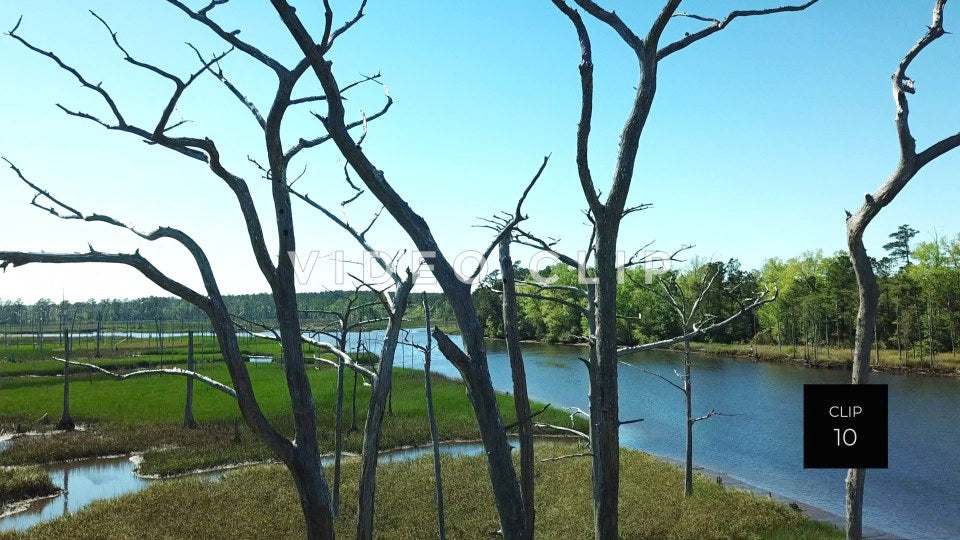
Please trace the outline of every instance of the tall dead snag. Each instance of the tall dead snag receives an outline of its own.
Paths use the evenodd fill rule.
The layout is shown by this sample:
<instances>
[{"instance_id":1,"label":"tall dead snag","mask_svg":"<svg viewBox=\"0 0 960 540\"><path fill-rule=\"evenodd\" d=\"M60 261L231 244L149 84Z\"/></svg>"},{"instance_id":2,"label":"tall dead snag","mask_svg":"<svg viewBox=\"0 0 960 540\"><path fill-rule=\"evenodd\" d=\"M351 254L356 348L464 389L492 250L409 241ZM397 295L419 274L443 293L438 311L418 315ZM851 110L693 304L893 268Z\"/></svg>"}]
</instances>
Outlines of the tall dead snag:
<instances>
[{"instance_id":1,"label":"tall dead snag","mask_svg":"<svg viewBox=\"0 0 960 540\"><path fill-rule=\"evenodd\" d=\"M442 471L439 434L434 407L432 388L431 369L433 346L432 341L430 308L425 291L422 295L422 303L424 311L426 334L426 343L422 346L411 341L406 344L421 351L424 356L424 366L425 394L428 418L431 436L435 483L435 498L436 504L439 536L440 540L446 540L445 516L442 477Z\"/></svg>"},{"instance_id":2,"label":"tall dead snag","mask_svg":"<svg viewBox=\"0 0 960 540\"><path fill-rule=\"evenodd\" d=\"M194 390L194 378L188 377L186 383L186 392L184 416L184 426L191 429L197 428L197 424L194 418L193 412ZM195 368L194 349L194 335L193 331L188 331L188 347L187 370L193 372Z\"/></svg>"},{"instance_id":3,"label":"tall dead snag","mask_svg":"<svg viewBox=\"0 0 960 540\"><path fill-rule=\"evenodd\" d=\"M382 425L392 387L392 374L402 323L408 307L409 297L419 274L419 269L415 270L408 268L403 273L398 267L395 260L389 260L369 243L367 235L377 221L382 211L377 212L366 227L359 229L350 224L348 220L336 215L307 194L302 193L290 187L290 193L322 214L349 234L370 257L389 279L389 283L382 289L375 284L367 283L355 277L362 285L376 294L378 301L366 305L380 304L388 316L355 323L358 329L365 325L385 321L387 325L380 348L378 365L375 377L368 377L372 390L364 427L361 473L359 491L357 533L358 539L369 539L373 537L376 482L376 474ZM350 179L348 169L344 168L345 176L349 185L355 187ZM345 206L362 194L357 189L357 195L341 204ZM346 333L342 333L342 339L346 342Z\"/></svg>"},{"instance_id":4,"label":"tall dead snag","mask_svg":"<svg viewBox=\"0 0 960 540\"><path fill-rule=\"evenodd\" d=\"M527 530L535 531L535 506L534 502L535 482L533 438L533 420L529 402L524 364L520 344L520 337L518 320L515 272L510 250L511 237L501 240L499 248L499 260L502 279L503 297L503 316L504 332L512 374L514 394L514 400L520 448L520 479L523 507Z\"/></svg>"},{"instance_id":5,"label":"tall dead snag","mask_svg":"<svg viewBox=\"0 0 960 540\"><path fill-rule=\"evenodd\" d=\"M363 328L364 325L383 321L388 319L382 318L354 321L355 314L370 307L380 305L379 301L361 303L360 285L354 289L353 294L346 298L346 304L342 311L322 310L302 310L303 313L316 313L333 317L337 329L329 329L323 328L316 330L314 334L323 334L335 340L336 347L345 353L348 349L348 341L350 333ZM343 412L344 390L344 373L345 365L343 356L337 356L337 375L335 421L333 507L334 515L339 515L341 469L343 442ZM352 370L354 374L354 423L356 406L355 399L357 370ZM312 200L295 192L290 188L291 193L312 202ZM359 362L359 353L354 361Z\"/></svg>"},{"instance_id":6,"label":"tall dead snag","mask_svg":"<svg viewBox=\"0 0 960 540\"><path fill-rule=\"evenodd\" d=\"M927 31L905 55L893 75L893 94L896 105L895 127L898 135L900 150L899 163L887 180L872 194L866 194L864 203L856 213L847 215L846 221L848 249L858 284L859 301L852 371L852 384L864 384L868 382L872 341L875 337L877 308L879 299L879 290L874 272L863 242L863 235L868 225L883 207L887 206L906 185L924 166L960 145L960 133L949 136L918 152L909 124L909 105L907 95L916 92L914 81L905 74L913 60L929 45L944 34L943 16L946 0L937 0L933 8L932 22ZM862 515L865 475L865 469L849 469L846 479L846 538L862 539Z\"/></svg>"},{"instance_id":7,"label":"tall dead snag","mask_svg":"<svg viewBox=\"0 0 960 540\"><path fill-rule=\"evenodd\" d=\"M581 15L564 0L552 0L553 4L570 20L576 30L581 49L580 77L582 97L576 147L576 162L581 187L596 225L596 335L597 361L591 368L591 402L599 404L599 408L591 412L596 429L595 461L595 534L597 538L613 539L618 537L619 439L619 409L617 387L617 314L616 310L617 266L617 241L621 220L629 211L626 202L633 176L639 141L651 109L656 91L658 63L669 55L725 28L736 18L807 9L818 0L812 0L799 5L757 10L733 11L722 20L677 12L682 0L668 0L644 37L638 36L616 12L604 9L592 0L572 0L585 12L614 31L636 55L640 74L633 103L620 137L620 146L607 199L602 202L594 183L588 159L593 103L593 63L590 37ZM661 46L661 36L673 17L685 17L709 23L706 27L686 34L677 41Z\"/></svg>"},{"instance_id":8,"label":"tall dead snag","mask_svg":"<svg viewBox=\"0 0 960 540\"><path fill-rule=\"evenodd\" d=\"M212 174L228 186L243 217L246 233L259 269L273 297L295 432L294 439L288 439L265 417L257 401L238 342L236 330L205 252L186 232L165 226L144 234L110 216L96 214L86 215L58 200L16 172L36 193L32 203L61 218L102 223L126 229L148 241L173 240L191 254L202 279L203 293L169 277L139 253L103 253L92 248L86 253L0 252L0 269L34 263L107 263L131 266L164 290L195 305L209 317L233 384L240 411L247 425L290 471L299 495L307 536L312 539L334 537L329 487L320 462L315 404L304 364L294 264L290 255L296 252L296 238L289 187L288 167L293 155L312 144L304 140L285 150L281 136L281 124L291 108L301 104L319 102L321 97L293 98L293 90L312 62L305 57L290 68L241 38L239 30L225 30L209 16L227 1L216 0L197 11L178 0L166 2L203 26L231 46L228 51L205 59L195 48L200 67L185 77L133 57L105 21L97 16L126 62L168 82L173 88L154 125L143 126L133 123L104 85L93 83L53 52L44 51L19 35L20 22L7 34L30 50L54 62L84 88L96 94L106 106L108 116L100 116L59 106L66 114L95 123L111 131L130 134L157 147L164 148L206 164ZM272 208L277 228L278 255L275 260L267 246L259 215L246 180L234 172L221 159L220 147L209 137L171 135L172 130L184 128L185 122L171 120L183 95L199 77L208 72L214 74L250 112L263 134L267 176L272 188ZM266 115L222 74L217 62L234 50L273 73L277 85ZM355 17L338 28L332 27L332 18L325 21L324 50L362 16L362 5ZM343 128L347 130L366 123L357 122Z\"/></svg>"},{"instance_id":9,"label":"tall dead snag","mask_svg":"<svg viewBox=\"0 0 960 540\"><path fill-rule=\"evenodd\" d=\"M63 338L66 362L64 362L63 381L63 397L62 412L59 420L57 424L57 429L68 431L72 431L76 428L70 414L70 359L72 351L72 342L69 330L63 330Z\"/></svg>"},{"instance_id":10,"label":"tall dead snag","mask_svg":"<svg viewBox=\"0 0 960 540\"><path fill-rule=\"evenodd\" d=\"M385 173L376 167L350 131L350 125L346 120L341 88L333 71L333 64L326 57L328 40L336 36L329 32L329 22L325 26L322 40L315 39L297 15L295 9L286 0L271 0L280 18L306 57L323 90L328 115L317 115L330 139L367 188L381 203L411 239L428 265L451 305L466 349L462 350L436 328L433 333L441 351L459 371L468 389L468 396L474 409L488 462L488 469L503 534L508 539L529 538L532 532L525 530L522 507L522 498L511 456L511 449L497 403L488 368L483 332L471 296L471 285L479 271L465 279L457 273L450 261L439 247L427 223L387 181ZM334 17L329 3L325 3L325 20L330 21ZM487 257L501 238L498 237L484 253ZM509 234L509 229L497 236Z\"/></svg>"}]
</instances>

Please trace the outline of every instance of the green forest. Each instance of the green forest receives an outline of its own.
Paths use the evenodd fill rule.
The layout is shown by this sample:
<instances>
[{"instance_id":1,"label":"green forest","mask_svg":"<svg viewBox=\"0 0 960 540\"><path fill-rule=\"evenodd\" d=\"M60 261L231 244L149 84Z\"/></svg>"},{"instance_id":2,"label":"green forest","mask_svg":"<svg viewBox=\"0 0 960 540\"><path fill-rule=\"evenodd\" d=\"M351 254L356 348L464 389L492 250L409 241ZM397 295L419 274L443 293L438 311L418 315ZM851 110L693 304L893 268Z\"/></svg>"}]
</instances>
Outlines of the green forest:
<instances>
[{"instance_id":1,"label":"green forest","mask_svg":"<svg viewBox=\"0 0 960 540\"><path fill-rule=\"evenodd\" d=\"M760 269L745 270L735 258L725 262L691 259L681 269L655 279L677 278L681 281L699 273L717 274L714 285L704 298L701 312L719 318L737 312L743 302L765 288L778 291L778 299L706 337L706 341L787 346L809 358L821 347L853 347L858 292L852 267L846 251L829 255L810 250L790 259L769 258ZM920 232L905 224L889 235L883 257L873 260L881 291L877 335L879 345L907 359L925 359L932 353L954 353L960 322L960 234L950 237L934 234L925 241L917 241ZM0 306L0 322L7 333L33 333L42 321L47 331L65 326L80 332L93 332L99 319L106 328L175 331L189 326L203 328L204 316L193 306L177 298L152 297L133 300L110 300L73 303L42 300L32 305L6 299ZM622 315L619 340L626 346L682 334L677 314L656 292L656 282L645 284L642 268L628 269L618 294L618 308ZM520 331L524 340L564 343L582 342L587 334L585 317L573 305L522 296L519 300ZM317 310L340 311L354 294L362 304L376 300L372 292L362 290L301 293L304 327L322 326L330 317L310 312ZM473 291L481 321L489 337L503 337L499 273L494 271ZM231 312L251 321L274 321L272 299L266 294L228 296ZM582 287L577 270L558 263L540 272L556 284ZM443 295L430 294L434 320L441 324L453 324L452 314ZM520 293L532 293L576 303L583 300L562 291L539 291L531 285L519 285ZM355 313L358 321L382 316L375 304ZM411 326L422 320L420 302L413 302L407 317ZM528 279L530 270L517 267L518 281Z\"/></svg>"}]
</instances>

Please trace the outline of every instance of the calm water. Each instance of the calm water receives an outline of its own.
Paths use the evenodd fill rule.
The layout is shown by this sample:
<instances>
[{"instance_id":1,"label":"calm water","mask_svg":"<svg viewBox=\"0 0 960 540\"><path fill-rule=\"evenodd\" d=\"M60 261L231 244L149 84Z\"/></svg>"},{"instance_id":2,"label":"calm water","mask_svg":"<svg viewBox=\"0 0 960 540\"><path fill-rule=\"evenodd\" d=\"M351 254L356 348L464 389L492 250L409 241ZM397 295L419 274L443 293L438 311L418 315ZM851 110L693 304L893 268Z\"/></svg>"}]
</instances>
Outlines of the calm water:
<instances>
[{"instance_id":1,"label":"calm water","mask_svg":"<svg viewBox=\"0 0 960 540\"><path fill-rule=\"evenodd\" d=\"M58 496L33 502L25 510L0 518L0 531L25 530L32 526L76 511L97 500L110 498L141 490L153 482L165 480L148 480L134 475L135 464L127 457L83 460L48 467L53 482L64 490ZM381 463L407 461L432 453L431 445L384 452L379 459ZM440 453L451 456L475 456L483 453L483 445L472 443L441 444ZM223 471L199 473L202 478L216 480L229 473ZM0 451L7 447L7 441L0 441Z\"/></svg>"},{"instance_id":2,"label":"calm water","mask_svg":"<svg viewBox=\"0 0 960 540\"><path fill-rule=\"evenodd\" d=\"M704 414L712 408L739 416L712 418L696 425L694 458L696 465L720 471L747 483L843 516L845 470L804 470L802 463L802 391L804 383L843 383L849 381L849 371L822 370L696 355L693 374L695 414ZM870 382L889 384L889 468L868 470L864 512L866 525L909 538L960 538L960 379L872 374ZM643 422L621 427L621 445L678 460L683 454L683 396L679 391L657 378L629 366L620 365L621 419L645 418ZM557 407L588 407L586 367L575 358L585 353L578 347L523 344L530 397ZM510 392L513 383L503 342L488 341L489 366L496 389ZM681 353L653 352L634 356L631 363L671 378L682 361ZM409 346L397 358L397 364L422 368L422 357ZM456 370L441 355L435 354L433 371L458 378ZM421 342L424 331L411 331L411 339Z\"/></svg>"},{"instance_id":3,"label":"calm water","mask_svg":"<svg viewBox=\"0 0 960 540\"><path fill-rule=\"evenodd\" d=\"M48 467L52 481L63 490L58 496L33 502L26 510L0 519L0 531L24 530L35 524L73 512L99 499L114 497L139 490L146 486L148 481L133 475L134 464L126 457L118 458L87 460L56 465Z\"/></svg>"}]
</instances>

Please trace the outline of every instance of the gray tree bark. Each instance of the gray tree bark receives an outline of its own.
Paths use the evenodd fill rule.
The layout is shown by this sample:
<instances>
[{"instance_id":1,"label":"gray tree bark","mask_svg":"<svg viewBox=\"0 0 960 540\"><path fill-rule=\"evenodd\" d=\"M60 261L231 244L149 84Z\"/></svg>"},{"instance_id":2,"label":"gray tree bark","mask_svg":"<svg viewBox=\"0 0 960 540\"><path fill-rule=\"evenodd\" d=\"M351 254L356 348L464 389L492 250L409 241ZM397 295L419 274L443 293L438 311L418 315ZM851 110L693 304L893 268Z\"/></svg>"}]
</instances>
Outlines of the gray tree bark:
<instances>
[{"instance_id":1,"label":"gray tree bark","mask_svg":"<svg viewBox=\"0 0 960 540\"><path fill-rule=\"evenodd\" d=\"M184 413L184 426L191 429L197 428L197 424L193 415L194 387L194 379L191 377L187 377L186 388L185 408ZM194 349L194 336L193 331L188 331L188 345L187 370L193 372L195 368Z\"/></svg>"},{"instance_id":2,"label":"gray tree bark","mask_svg":"<svg viewBox=\"0 0 960 540\"><path fill-rule=\"evenodd\" d=\"M518 320L515 273L510 251L510 237L501 240L499 248L499 259L503 288L502 302L504 333L510 362L514 393L514 400L520 448L520 482L524 516L526 522L525 526L532 536L535 529L535 481L533 435L533 421L528 397L526 377L521 348Z\"/></svg>"},{"instance_id":3,"label":"gray tree bark","mask_svg":"<svg viewBox=\"0 0 960 540\"><path fill-rule=\"evenodd\" d=\"M63 395L62 412L57 425L57 429L68 431L73 431L75 426L70 414L70 361L72 350L72 339L68 330L63 330L63 337L66 362L64 362L63 381Z\"/></svg>"},{"instance_id":4,"label":"gray tree bark","mask_svg":"<svg viewBox=\"0 0 960 540\"><path fill-rule=\"evenodd\" d=\"M446 540L445 513L443 492L442 473L439 434L435 413L433 400L431 374L432 344L430 329L431 325L429 305L427 301L426 293L424 293L422 302L425 316L425 326L427 330L426 344L423 350L424 356L424 370L426 399L428 419L430 427L433 455L435 483L435 497L437 509L438 530L440 540Z\"/></svg>"},{"instance_id":5,"label":"gray tree bark","mask_svg":"<svg viewBox=\"0 0 960 540\"><path fill-rule=\"evenodd\" d=\"M906 94L915 92L913 81L906 76L906 70L925 47L943 35L943 11L947 0L936 0L933 10L932 23L925 33L903 58L893 76L893 92L897 110L895 123L900 147L900 161L890 177L872 194L866 194L864 203L856 213L847 215L846 225L849 254L857 280L859 302L851 383L864 385L869 379L872 342L875 335L879 290L871 262L863 243L863 235L868 225L883 207L887 206L917 173L927 164L960 145L960 132L945 138L918 152L909 124L909 103ZM849 469L846 479L846 534L848 539L858 540L862 538L862 514L866 471L862 469Z\"/></svg>"},{"instance_id":6,"label":"gray tree bark","mask_svg":"<svg viewBox=\"0 0 960 540\"><path fill-rule=\"evenodd\" d=\"M415 274L409 274L397 287L392 305L389 309L390 315L382 344L376 380L372 383L371 396L364 428L362 459L358 511L357 538L367 540L373 537L375 510L376 476L379 453L379 444L382 432L382 424L392 384L392 371L403 320L408 306L409 296L415 281Z\"/></svg>"}]
</instances>

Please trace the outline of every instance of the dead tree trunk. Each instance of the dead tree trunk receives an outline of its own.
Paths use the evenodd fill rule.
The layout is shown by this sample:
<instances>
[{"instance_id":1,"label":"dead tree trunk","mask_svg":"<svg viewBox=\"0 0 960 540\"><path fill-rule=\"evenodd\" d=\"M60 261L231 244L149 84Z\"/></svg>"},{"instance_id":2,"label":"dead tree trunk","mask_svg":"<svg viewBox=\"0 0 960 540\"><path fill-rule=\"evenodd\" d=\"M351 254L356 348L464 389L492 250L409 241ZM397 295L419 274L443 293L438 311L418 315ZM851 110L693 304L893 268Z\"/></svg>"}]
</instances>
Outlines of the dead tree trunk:
<instances>
[{"instance_id":1,"label":"dead tree trunk","mask_svg":"<svg viewBox=\"0 0 960 540\"><path fill-rule=\"evenodd\" d=\"M357 539L368 540L373 537L375 508L376 476L379 453L379 444L382 432L382 424L392 387L392 372L403 319L406 313L409 297L417 275L408 273L406 278L398 285L392 302L386 302L389 316L380 354L380 360L376 379L372 383L371 396L364 428L363 446L358 508Z\"/></svg>"},{"instance_id":2,"label":"dead tree trunk","mask_svg":"<svg viewBox=\"0 0 960 540\"><path fill-rule=\"evenodd\" d=\"M685 495L689 497L693 494L693 437L694 419L692 411L692 386L691 373L690 340L684 340L684 366L683 389L685 404L685 446L684 489Z\"/></svg>"},{"instance_id":3,"label":"dead tree trunk","mask_svg":"<svg viewBox=\"0 0 960 540\"><path fill-rule=\"evenodd\" d=\"M636 56L640 73L632 106L620 135L620 144L612 181L605 200L601 201L589 164L589 146L594 100L592 46L588 30L580 14L564 0L553 0L553 4L570 20L576 31L581 50L580 75L581 98L580 119L576 135L576 164L582 191L595 224L597 289L596 298L597 350L596 373L592 374L591 402L600 406L592 412L591 438L593 443L595 532L596 538L615 539L618 534L619 432L617 374L617 243L620 224L624 216L643 207L627 208L626 202L634 174L639 143L656 94L658 65L663 59L725 28L731 20L740 17L803 10L817 1L812 0L802 5L731 13L723 20L692 16L700 21L712 21L712 25L695 32L688 32L676 41L661 47L661 35L677 13L681 0L668 0L650 27L645 37L638 36L615 12L604 9L593 0L574 0L577 6L615 32Z\"/></svg>"},{"instance_id":4,"label":"dead tree trunk","mask_svg":"<svg viewBox=\"0 0 960 540\"><path fill-rule=\"evenodd\" d=\"M848 213L846 222L848 247L858 285L859 303L852 375L852 384L864 384L868 382L872 341L875 332L879 290L869 257L863 243L863 235L868 225L881 209L890 203L915 175L928 163L960 145L960 132L937 142L919 153L909 125L909 106L907 94L915 91L913 81L907 77L906 72L911 63L925 47L944 34L943 23L943 11L947 0L936 0L933 10L932 23L925 34L910 50L901 61L893 77L893 91L896 103L896 126L900 147L900 162L889 178L872 194L865 194L865 202L853 216ZM857 540L862 538L862 516L865 476L865 469L849 469L846 480L846 538Z\"/></svg>"},{"instance_id":5,"label":"dead tree trunk","mask_svg":"<svg viewBox=\"0 0 960 540\"><path fill-rule=\"evenodd\" d=\"M341 356L338 361L337 372L336 401L335 410L335 432L334 455L334 478L332 499L333 503L333 513L334 517L338 516L339 512L341 461L343 441L343 412L344 390L344 361Z\"/></svg>"},{"instance_id":6,"label":"dead tree trunk","mask_svg":"<svg viewBox=\"0 0 960 540\"><path fill-rule=\"evenodd\" d=\"M62 412L59 420L57 424L57 429L68 431L73 431L75 426L70 414L70 362L72 350L72 340L69 330L63 330L63 337L66 362L64 362L63 379L63 397Z\"/></svg>"},{"instance_id":7,"label":"dead tree trunk","mask_svg":"<svg viewBox=\"0 0 960 540\"><path fill-rule=\"evenodd\" d=\"M433 451L433 455L435 482L435 495L439 535L440 540L446 540L445 516L443 490L441 458L439 440L439 433L434 408L430 366L431 368L432 348L430 311L425 292L422 299L425 316L425 326L427 330L426 344L423 350L424 356L424 370L427 411L430 428Z\"/></svg>"},{"instance_id":8,"label":"dead tree trunk","mask_svg":"<svg viewBox=\"0 0 960 540\"><path fill-rule=\"evenodd\" d=\"M187 377L186 386L186 392L184 418L184 426L191 429L197 428L197 424L194 418L193 412L194 390L194 379L191 377ZM187 365L187 370L192 372L195 368L194 349L194 336L193 331L188 331L188 338Z\"/></svg>"},{"instance_id":9,"label":"dead tree trunk","mask_svg":"<svg viewBox=\"0 0 960 540\"><path fill-rule=\"evenodd\" d=\"M535 482L533 436L533 423L528 396L525 369L520 345L515 274L510 252L510 237L501 240L499 248L499 260L502 279L503 297L502 301L504 334L510 362L514 393L514 400L520 448L520 483L526 529L532 533L535 529L535 506L534 502Z\"/></svg>"},{"instance_id":10,"label":"dead tree trunk","mask_svg":"<svg viewBox=\"0 0 960 540\"><path fill-rule=\"evenodd\" d=\"M617 266L617 244L620 210L616 210L617 218L613 219L603 213L597 215L596 267L597 277L596 297L597 353L596 378L597 386L590 391L597 394L594 402L599 408L590 412L595 419L596 433L591 432L591 440L595 440L594 456L596 475L593 480L598 498L594 500L595 520L595 536L599 539L618 539L620 450L619 443L620 420L619 416L616 295L618 283Z\"/></svg>"}]
</instances>

